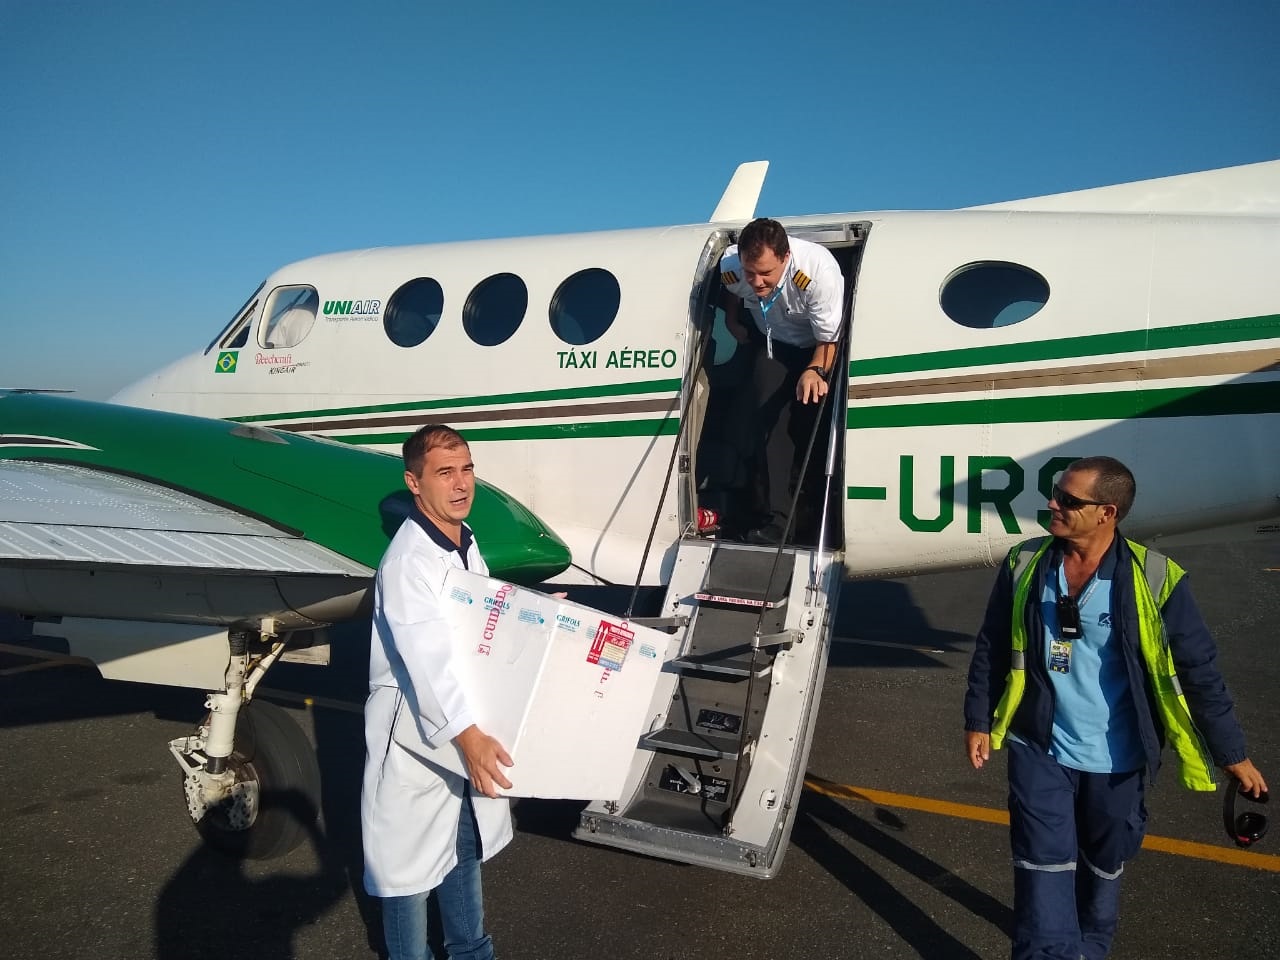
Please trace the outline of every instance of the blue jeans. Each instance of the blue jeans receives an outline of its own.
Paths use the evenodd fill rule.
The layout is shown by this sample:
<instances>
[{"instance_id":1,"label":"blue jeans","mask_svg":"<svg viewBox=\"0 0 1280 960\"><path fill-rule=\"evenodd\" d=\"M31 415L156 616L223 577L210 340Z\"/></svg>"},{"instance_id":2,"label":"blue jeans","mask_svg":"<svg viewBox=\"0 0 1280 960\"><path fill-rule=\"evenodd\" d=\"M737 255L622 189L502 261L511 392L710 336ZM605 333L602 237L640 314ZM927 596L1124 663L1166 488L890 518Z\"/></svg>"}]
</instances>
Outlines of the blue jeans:
<instances>
[{"instance_id":1,"label":"blue jeans","mask_svg":"<svg viewBox=\"0 0 1280 960\"><path fill-rule=\"evenodd\" d=\"M1085 772L1064 767L1037 747L1009 740L1009 806L1014 867L1014 916L1013 960L1100 960L1107 955L1118 924L1120 882L1125 862L1138 852L1145 830L1146 816L1142 770L1115 774Z\"/></svg>"},{"instance_id":2,"label":"blue jeans","mask_svg":"<svg viewBox=\"0 0 1280 960\"><path fill-rule=\"evenodd\" d=\"M485 932L480 867L481 844L468 786L464 794L457 838L457 863L435 890L442 921L445 948L450 960L494 960L491 937ZM417 894L382 899L384 934L390 960L434 960L428 943L427 901L430 890Z\"/></svg>"}]
</instances>

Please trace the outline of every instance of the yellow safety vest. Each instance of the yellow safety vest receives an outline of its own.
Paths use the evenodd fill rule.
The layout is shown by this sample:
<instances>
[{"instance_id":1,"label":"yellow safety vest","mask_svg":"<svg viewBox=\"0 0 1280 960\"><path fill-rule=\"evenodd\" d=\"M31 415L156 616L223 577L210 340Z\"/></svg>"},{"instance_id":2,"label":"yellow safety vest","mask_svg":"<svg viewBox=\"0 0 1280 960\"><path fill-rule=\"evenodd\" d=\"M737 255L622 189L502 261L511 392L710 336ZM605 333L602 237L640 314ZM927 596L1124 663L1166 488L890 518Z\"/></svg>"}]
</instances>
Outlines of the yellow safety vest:
<instances>
[{"instance_id":1,"label":"yellow safety vest","mask_svg":"<svg viewBox=\"0 0 1280 960\"><path fill-rule=\"evenodd\" d=\"M1189 789L1212 792L1215 788L1213 760L1201 735L1195 726L1177 677L1161 610L1185 571L1164 555L1132 541L1126 540L1133 554L1133 582L1139 629L1140 650L1155 697L1156 709L1166 737L1179 758L1179 782ZM1004 691L996 708L991 731L991 746L1000 750L1025 691L1026 650L1028 646L1025 613L1037 563L1054 540L1050 536L1027 541L1013 548L1006 559L1015 584L1012 608L1012 660Z\"/></svg>"}]
</instances>

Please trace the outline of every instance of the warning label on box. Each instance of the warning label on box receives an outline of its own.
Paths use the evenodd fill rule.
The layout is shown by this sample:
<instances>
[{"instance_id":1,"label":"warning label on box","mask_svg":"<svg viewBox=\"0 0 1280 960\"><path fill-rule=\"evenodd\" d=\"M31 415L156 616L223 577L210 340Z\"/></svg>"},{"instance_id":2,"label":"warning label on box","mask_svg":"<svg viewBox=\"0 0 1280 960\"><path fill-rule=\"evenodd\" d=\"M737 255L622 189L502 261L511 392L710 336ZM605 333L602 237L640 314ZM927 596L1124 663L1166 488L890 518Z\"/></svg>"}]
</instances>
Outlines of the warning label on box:
<instances>
[{"instance_id":1,"label":"warning label on box","mask_svg":"<svg viewBox=\"0 0 1280 960\"><path fill-rule=\"evenodd\" d=\"M595 632L587 658L588 663L602 665L608 670L620 670L635 636L634 632L622 624L615 624L603 619Z\"/></svg>"}]
</instances>

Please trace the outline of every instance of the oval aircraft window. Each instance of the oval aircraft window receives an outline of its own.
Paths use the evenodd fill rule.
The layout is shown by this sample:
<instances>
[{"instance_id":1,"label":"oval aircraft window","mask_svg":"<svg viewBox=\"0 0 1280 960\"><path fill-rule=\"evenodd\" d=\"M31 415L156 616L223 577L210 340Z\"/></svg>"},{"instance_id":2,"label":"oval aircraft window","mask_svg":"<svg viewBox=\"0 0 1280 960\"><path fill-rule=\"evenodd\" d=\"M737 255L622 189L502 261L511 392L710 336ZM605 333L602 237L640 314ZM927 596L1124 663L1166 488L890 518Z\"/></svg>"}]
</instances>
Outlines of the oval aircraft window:
<instances>
[{"instance_id":1,"label":"oval aircraft window","mask_svg":"<svg viewBox=\"0 0 1280 960\"><path fill-rule=\"evenodd\" d=\"M443 312L444 296L442 288L436 280L429 278L417 278L401 286L389 297L383 316L384 331L391 341L401 347L413 347L423 342L436 328Z\"/></svg>"},{"instance_id":2,"label":"oval aircraft window","mask_svg":"<svg viewBox=\"0 0 1280 960\"><path fill-rule=\"evenodd\" d=\"M463 310L463 324L465 332L476 343L483 346L493 346L503 343L513 335L524 318L528 303L527 287L521 278L511 273L500 273L483 280L470 294Z\"/></svg>"},{"instance_id":3,"label":"oval aircraft window","mask_svg":"<svg viewBox=\"0 0 1280 960\"><path fill-rule=\"evenodd\" d=\"M943 284L940 294L940 305L949 318L962 326L978 329L986 329L1011 325L1030 318L1045 305L1049 297L1048 282L1036 271L1014 263L999 261L982 261L964 265L952 273Z\"/></svg>"},{"instance_id":4,"label":"oval aircraft window","mask_svg":"<svg viewBox=\"0 0 1280 960\"><path fill-rule=\"evenodd\" d=\"M616 278L609 271L599 268L589 268L572 275L562 282L551 299L550 312L550 324L555 334L566 343L580 345L593 342L607 331L616 317L620 304L620 287Z\"/></svg>"}]
</instances>

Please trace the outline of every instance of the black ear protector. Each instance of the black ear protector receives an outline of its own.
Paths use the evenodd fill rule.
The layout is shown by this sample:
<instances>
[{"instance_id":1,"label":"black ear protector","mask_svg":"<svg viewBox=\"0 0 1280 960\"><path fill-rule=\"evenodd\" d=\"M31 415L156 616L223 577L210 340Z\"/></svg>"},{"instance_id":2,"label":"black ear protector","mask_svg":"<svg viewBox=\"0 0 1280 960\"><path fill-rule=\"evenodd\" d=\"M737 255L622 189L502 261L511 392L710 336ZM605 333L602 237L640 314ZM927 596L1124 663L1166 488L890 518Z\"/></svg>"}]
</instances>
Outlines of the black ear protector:
<instances>
[{"instance_id":1,"label":"black ear protector","mask_svg":"<svg viewBox=\"0 0 1280 960\"><path fill-rule=\"evenodd\" d=\"M1227 833L1237 846L1243 848L1251 846L1261 840L1267 832L1268 820L1265 814L1253 811L1246 811L1236 815L1235 810L1236 796L1242 796L1254 803L1264 804L1268 802L1268 794L1265 790L1256 798L1244 792L1238 781L1232 778L1224 793L1223 822Z\"/></svg>"}]
</instances>

